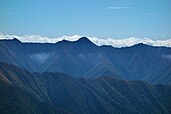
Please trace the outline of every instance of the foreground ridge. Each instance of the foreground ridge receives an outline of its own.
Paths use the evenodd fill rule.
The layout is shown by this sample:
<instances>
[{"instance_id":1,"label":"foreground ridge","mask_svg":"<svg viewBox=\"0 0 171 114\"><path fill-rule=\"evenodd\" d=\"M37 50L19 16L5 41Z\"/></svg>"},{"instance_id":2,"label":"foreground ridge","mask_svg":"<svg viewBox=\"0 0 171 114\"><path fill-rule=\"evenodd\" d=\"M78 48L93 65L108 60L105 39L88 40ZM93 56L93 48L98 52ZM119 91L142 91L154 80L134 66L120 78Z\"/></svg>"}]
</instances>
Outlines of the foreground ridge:
<instances>
[{"instance_id":1,"label":"foreground ridge","mask_svg":"<svg viewBox=\"0 0 171 114\"><path fill-rule=\"evenodd\" d=\"M63 73L52 73L48 72L42 73L31 73L23 69L16 66L4 63L0 63L0 99L1 97L0 106L0 112L9 114L16 113L53 113L57 113L86 114L92 114L96 113L101 114L107 113L112 114L112 113L125 114L125 113L130 114L158 113L167 114L171 113L171 109L170 105L171 101L170 97L171 95L171 86L157 85L151 85L145 82L141 81L129 81L119 80L109 77L102 77L97 79L93 79L75 78L67 75Z\"/></svg>"}]
</instances>

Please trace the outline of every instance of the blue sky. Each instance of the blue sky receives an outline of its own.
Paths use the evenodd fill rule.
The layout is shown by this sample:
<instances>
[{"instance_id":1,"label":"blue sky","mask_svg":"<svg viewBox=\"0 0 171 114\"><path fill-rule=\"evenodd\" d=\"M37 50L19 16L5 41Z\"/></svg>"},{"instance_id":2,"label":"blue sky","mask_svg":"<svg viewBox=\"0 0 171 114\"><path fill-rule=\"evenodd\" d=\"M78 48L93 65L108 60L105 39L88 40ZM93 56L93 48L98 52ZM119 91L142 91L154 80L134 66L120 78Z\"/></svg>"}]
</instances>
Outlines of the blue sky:
<instances>
[{"instance_id":1,"label":"blue sky","mask_svg":"<svg viewBox=\"0 0 171 114\"><path fill-rule=\"evenodd\" d=\"M107 37L118 38L137 37L141 38L148 37L152 39L166 39L171 38L171 0L0 0L0 32L4 34L13 34L20 35L33 34L51 37L56 37L64 35L76 35L74 34L89 36L94 36L102 38L109 38Z\"/></svg>"}]
</instances>

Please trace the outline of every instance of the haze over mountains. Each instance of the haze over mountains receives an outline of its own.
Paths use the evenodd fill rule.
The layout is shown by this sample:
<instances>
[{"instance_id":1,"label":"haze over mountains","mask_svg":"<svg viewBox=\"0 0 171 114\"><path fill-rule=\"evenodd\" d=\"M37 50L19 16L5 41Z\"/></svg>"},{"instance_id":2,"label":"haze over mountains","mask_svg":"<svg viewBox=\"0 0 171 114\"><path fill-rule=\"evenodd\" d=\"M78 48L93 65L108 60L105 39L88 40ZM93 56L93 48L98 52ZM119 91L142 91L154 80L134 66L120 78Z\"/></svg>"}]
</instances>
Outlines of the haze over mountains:
<instances>
[{"instance_id":1,"label":"haze over mountains","mask_svg":"<svg viewBox=\"0 0 171 114\"><path fill-rule=\"evenodd\" d=\"M144 44L141 43L130 47L116 48L109 46L98 46L93 43L86 37L82 37L79 40L71 42L66 40L60 41L54 44L50 43L23 43L16 39L10 40L0 40L0 61L3 62L13 64L28 70L32 72L60 72L68 74L75 77L97 78L103 76L110 76L118 79L133 80L144 80L148 82L160 84L171 84L171 78L170 74L171 70L170 66L171 64L171 48L167 47L155 47Z\"/></svg>"}]
</instances>

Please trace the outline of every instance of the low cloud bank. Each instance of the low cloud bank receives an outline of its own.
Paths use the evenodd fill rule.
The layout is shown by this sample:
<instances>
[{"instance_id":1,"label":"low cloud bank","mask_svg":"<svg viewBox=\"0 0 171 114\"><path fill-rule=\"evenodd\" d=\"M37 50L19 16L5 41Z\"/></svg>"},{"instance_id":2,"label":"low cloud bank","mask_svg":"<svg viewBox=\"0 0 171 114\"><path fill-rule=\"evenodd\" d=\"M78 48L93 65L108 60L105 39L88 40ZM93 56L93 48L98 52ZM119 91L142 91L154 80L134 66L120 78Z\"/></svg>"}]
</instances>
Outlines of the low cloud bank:
<instances>
[{"instance_id":1,"label":"low cloud bank","mask_svg":"<svg viewBox=\"0 0 171 114\"><path fill-rule=\"evenodd\" d=\"M137 38L133 37L122 39L117 39L111 38L103 39L95 37L88 37L88 39L94 43L99 46L104 45L110 45L116 47L123 47L130 46L140 43L142 43L154 46L162 46L171 47L171 39L161 40L154 40L147 38ZM36 35L28 35L22 36L12 35L8 35L0 34L0 39L11 39L16 38L22 42L26 42L43 43L55 43L59 41L62 41L64 39L70 41L75 41L82 37L83 36L78 35L68 36L64 36L56 38L52 38L44 37Z\"/></svg>"}]
</instances>

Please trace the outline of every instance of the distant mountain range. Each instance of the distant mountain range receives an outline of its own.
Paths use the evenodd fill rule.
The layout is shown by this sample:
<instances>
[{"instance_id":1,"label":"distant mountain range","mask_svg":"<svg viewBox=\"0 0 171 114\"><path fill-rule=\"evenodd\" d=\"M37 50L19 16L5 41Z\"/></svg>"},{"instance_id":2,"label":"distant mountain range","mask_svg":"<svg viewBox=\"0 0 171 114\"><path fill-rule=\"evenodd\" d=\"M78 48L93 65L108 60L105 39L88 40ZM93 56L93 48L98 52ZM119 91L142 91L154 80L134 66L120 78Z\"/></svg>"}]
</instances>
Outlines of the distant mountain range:
<instances>
[{"instance_id":1,"label":"distant mountain range","mask_svg":"<svg viewBox=\"0 0 171 114\"><path fill-rule=\"evenodd\" d=\"M4 63L0 63L0 113L5 114L114 114L112 113L121 114L171 114L171 85L151 85L148 83L141 81L126 81L114 78L108 76L104 76L95 78L78 78L62 73L57 72L55 73L46 72L40 73L32 73L26 70L21 68L14 65ZM82 51L85 52L90 48L94 47L96 45L90 44L93 47L82 48ZM69 43L70 46L70 42L60 42L63 43ZM21 43L12 41L12 43ZM44 45L49 46L49 43ZM90 52L95 50L89 50ZM158 72L162 72L162 68L161 70ZM34 45L32 44L26 44L29 45ZM42 45L40 44L34 44L37 45ZM85 38L81 40L86 40ZM35 50L30 50L30 52ZM111 73L109 71L109 76ZM46 48L43 49L46 50Z\"/></svg>"},{"instance_id":2,"label":"distant mountain range","mask_svg":"<svg viewBox=\"0 0 171 114\"><path fill-rule=\"evenodd\" d=\"M152 39L145 37L147 38L138 38L134 37L124 38L118 38L120 39L114 38L105 38L91 37L87 37L88 39L94 43L99 46L106 45L110 45L116 47L122 47L131 46L140 43L147 44L153 46L162 46L171 47L171 39L167 39L157 40ZM20 40L21 42L25 42L42 43L56 43L56 42L64 40L64 39L70 41L75 41L82 37L84 37L79 35L65 36L66 35L59 37L52 37L50 38L45 36L33 35L26 35L22 36L14 35L9 35L1 33L0 34L0 40L5 39L12 39L16 38Z\"/></svg>"},{"instance_id":3,"label":"distant mountain range","mask_svg":"<svg viewBox=\"0 0 171 114\"><path fill-rule=\"evenodd\" d=\"M0 61L6 63L13 64L25 69L31 72L61 72L76 77L95 78L99 78L105 76L109 76L116 79L133 80L144 80L151 83L158 84L171 84L171 48L167 47L155 47L147 45L141 43L130 47L117 48L110 46L98 46L93 43L86 37L83 37L78 40L73 42L64 40L53 44L49 43L21 43L18 39L8 40L0 40Z\"/></svg>"}]
</instances>

